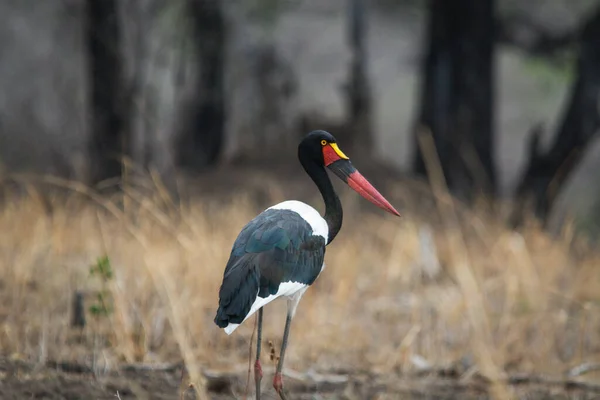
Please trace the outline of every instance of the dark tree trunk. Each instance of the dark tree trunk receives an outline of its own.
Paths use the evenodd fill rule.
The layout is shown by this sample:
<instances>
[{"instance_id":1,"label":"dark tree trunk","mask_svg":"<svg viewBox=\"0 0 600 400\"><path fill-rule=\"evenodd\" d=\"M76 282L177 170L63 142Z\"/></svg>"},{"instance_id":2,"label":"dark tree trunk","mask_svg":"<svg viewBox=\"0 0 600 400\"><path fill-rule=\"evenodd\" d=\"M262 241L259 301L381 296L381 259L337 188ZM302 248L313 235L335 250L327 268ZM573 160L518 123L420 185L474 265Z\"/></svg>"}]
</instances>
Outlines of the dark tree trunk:
<instances>
[{"instance_id":1,"label":"dark tree trunk","mask_svg":"<svg viewBox=\"0 0 600 400\"><path fill-rule=\"evenodd\" d=\"M496 181L494 161L494 122L493 118L494 86L493 68L494 46L494 0L429 0L428 50L423 66L423 78L421 108L417 123L416 135L424 128L431 131L445 176L451 191L463 199L469 201L479 194L494 196ZM416 174L427 175L422 152L417 151L414 166Z\"/></svg>"},{"instance_id":2,"label":"dark tree trunk","mask_svg":"<svg viewBox=\"0 0 600 400\"><path fill-rule=\"evenodd\" d=\"M103 180L120 176L121 172L121 158L126 152L126 131L125 127L126 115L124 97L124 90L123 61L121 53L121 34L116 0L87 0L87 46L89 54L89 73L91 117L90 164L90 178L93 183L97 183Z\"/></svg>"},{"instance_id":3,"label":"dark tree trunk","mask_svg":"<svg viewBox=\"0 0 600 400\"><path fill-rule=\"evenodd\" d=\"M529 147L529 160L516 191L517 204L511 217L511 224L515 227L522 224L525 206L532 199L535 214L542 222L546 223L557 196L570 174L582 159L586 148L600 129L600 7L581 30L576 77L571 89L570 100L564 112L561 125L551 146L545 153L540 150L539 142L541 131L536 129L531 136Z\"/></svg>"},{"instance_id":4,"label":"dark tree trunk","mask_svg":"<svg viewBox=\"0 0 600 400\"><path fill-rule=\"evenodd\" d=\"M352 149L359 148L361 154L369 154L373 147L371 105L372 101L370 83L368 76L367 59L368 61L367 50L368 10L365 0L348 0L348 41L351 51L351 61L347 88L346 107L348 115L347 126L339 136L344 137L345 147L352 153L359 154Z\"/></svg>"},{"instance_id":5,"label":"dark tree trunk","mask_svg":"<svg viewBox=\"0 0 600 400\"><path fill-rule=\"evenodd\" d=\"M194 168L200 168L212 165L216 163L221 152L223 141L225 123L224 90L224 67L226 32L225 20L222 2L211 0L189 0L189 10L194 28L194 41L196 48L197 64L200 70L197 91L197 102L193 107L190 126L183 133L179 145L179 162L184 166Z\"/></svg>"}]
</instances>

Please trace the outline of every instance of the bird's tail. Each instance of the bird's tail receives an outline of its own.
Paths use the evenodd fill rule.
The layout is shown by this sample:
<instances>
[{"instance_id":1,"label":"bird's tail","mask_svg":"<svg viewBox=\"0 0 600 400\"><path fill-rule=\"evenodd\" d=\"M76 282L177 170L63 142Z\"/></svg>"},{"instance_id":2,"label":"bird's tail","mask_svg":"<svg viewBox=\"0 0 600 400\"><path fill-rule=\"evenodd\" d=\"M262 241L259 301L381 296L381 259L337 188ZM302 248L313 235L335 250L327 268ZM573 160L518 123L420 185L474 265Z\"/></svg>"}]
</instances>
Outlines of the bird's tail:
<instances>
[{"instance_id":1,"label":"bird's tail","mask_svg":"<svg viewBox=\"0 0 600 400\"><path fill-rule=\"evenodd\" d=\"M254 261L250 258L241 258L228 272L225 276L219 292L219 306L214 319L215 324L221 328L225 328L231 324L241 324L244 320L249 312L258 294L259 286L259 273L249 264Z\"/></svg>"},{"instance_id":2,"label":"bird's tail","mask_svg":"<svg viewBox=\"0 0 600 400\"><path fill-rule=\"evenodd\" d=\"M221 328L226 328L229 323L229 317L221 306L219 306L214 321L217 326Z\"/></svg>"}]
</instances>

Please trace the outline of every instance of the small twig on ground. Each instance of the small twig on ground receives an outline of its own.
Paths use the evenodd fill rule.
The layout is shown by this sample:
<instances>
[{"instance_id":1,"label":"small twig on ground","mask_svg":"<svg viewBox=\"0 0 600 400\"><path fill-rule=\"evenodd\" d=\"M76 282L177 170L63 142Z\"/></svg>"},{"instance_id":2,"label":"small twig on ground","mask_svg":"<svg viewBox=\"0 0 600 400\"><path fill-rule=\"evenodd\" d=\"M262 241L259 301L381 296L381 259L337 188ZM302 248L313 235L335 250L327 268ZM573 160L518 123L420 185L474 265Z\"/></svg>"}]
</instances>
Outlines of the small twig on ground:
<instances>
[{"instance_id":1,"label":"small twig on ground","mask_svg":"<svg viewBox=\"0 0 600 400\"><path fill-rule=\"evenodd\" d=\"M584 363L572 368L568 370L567 375L570 377L574 377L583 375L588 373L591 372L600 370L600 363L595 363L587 362L589 363Z\"/></svg>"},{"instance_id":2,"label":"small twig on ground","mask_svg":"<svg viewBox=\"0 0 600 400\"><path fill-rule=\"evenodd\" d=\"M121 366L120 369L122 371L135 371L133 372L142 371L148 371L171 372L175 372L178 368L182 367L182 377L183 375L183 370L186 368L182 362L177 363L147 364L140 363L136 364L126 364Z\"/></svg>"},{"instance_id":3,"label":"small twig on ground","mask_svg":"<svg viewBox=\"0 0 600 400\"><path fill-rule=\"evenodd\" d=\"M121 398L118 391L117 391L115 395L115 397L119 400L121 400Z\"/></svg>"},{"instance_id":4,"label":"small twig on ground","mask_svg":"<svg viewBox=\"0 0 600 400\"><path fill-rule=\"evenodd\" d=\"M571 389L580 389L589 392L600 392L600 384L569 379L564 380L535 375L517 374L509 377L507 381L511 385L536 384L541 384L551 386L559 386Z\"/></svg>"}]
</instances>

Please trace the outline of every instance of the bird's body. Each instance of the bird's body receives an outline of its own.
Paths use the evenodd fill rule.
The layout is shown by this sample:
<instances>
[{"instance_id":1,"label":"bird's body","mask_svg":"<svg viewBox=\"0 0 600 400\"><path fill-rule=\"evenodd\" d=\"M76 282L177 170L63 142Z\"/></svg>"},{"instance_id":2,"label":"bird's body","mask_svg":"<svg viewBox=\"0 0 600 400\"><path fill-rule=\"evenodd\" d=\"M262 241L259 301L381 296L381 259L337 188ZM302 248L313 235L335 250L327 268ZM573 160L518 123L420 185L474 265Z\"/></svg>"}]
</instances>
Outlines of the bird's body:
<instances>
[{"instance_id":1,"label":"bird's body","mask_svg":"<svg viewBox=\"0 0 600 400\"><path fill-rule=\"evenodd\" d=\"M325 213L323 217L313 207L298 201L285 201L265 210L244 226L233 245L219 292L219 305L214 322L229 335L249 317L258 312L257 352L255 364L256 398L260 400L260 383L262 376L260 357L263 307L277 298L284 297L288 299L288 309L280 356L273 383L278 394L285 400L281 373L291 322L300 299L309 286L313 284L323 269L326 246L332 242L341 228L343 217L342 205L324 168L329 169L353 189L375 205L395 215L400 215L367 180L353 167L348 158L337 146L335 138L326 131L313 131L302 140L297 151L300 162L321 193L325 204Z\"/></svg>"},{"instance_id":2,"label":"bird's body","mask_svg":"<svg viewBox=\"0 0 600 400\"><path fill-rule=\"evenodd\" d=\"M235 241L225 271L224 280L230 284L222 285L220 293L221 303L214 321L230 335L239 325L263 306L280 297L287 297L296 305L307 288L316 280L323 268L325 251L328 235L327 223L315 209L304 203L293 200L280 203L267 209L250 221L242 230Z\"/></svg>"}]
</instances>

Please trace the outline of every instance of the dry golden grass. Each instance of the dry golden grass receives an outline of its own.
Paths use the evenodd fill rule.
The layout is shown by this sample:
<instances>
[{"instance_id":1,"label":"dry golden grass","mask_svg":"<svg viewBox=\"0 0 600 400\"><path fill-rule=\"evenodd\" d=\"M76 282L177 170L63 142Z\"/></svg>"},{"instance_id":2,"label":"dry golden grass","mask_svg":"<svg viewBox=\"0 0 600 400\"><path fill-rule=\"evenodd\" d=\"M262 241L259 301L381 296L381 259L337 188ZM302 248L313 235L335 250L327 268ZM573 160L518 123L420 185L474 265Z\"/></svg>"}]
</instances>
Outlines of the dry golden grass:
<instances>
[{"instance_id":1,"label":"dry golden grass","mask_svg":"<svg viewBox=\"0 0 600 400\"><path fill-rule=\"evenodd\" d=\"M432 365L447 365L468 356L479 371L493 379L512 371L562 374L566 368L588 361L600 361L600 258L589 250L573 256L571 237L552 239L534 226L516 234L483 213L457 212L444 206L449 200L440 196L438 205L442 223L412 216L409 195L397 187L390 196L403 199L402 220L379 213L359 213L360 198L345 191L343 197L347 217L341 233L327 250L325 271L303 298L294 321L286 367L299 370L364 369L382 373L412 370L412 357L421 356ZM229 337L212 322L216 310L218 290L232 243L243 225L260 211L243 191L223 200L197 200L174 208L158 191L148 192L131 188L111 198L99 198L82 186L55 180L54 185L67 186L72 193L42 199L34 189L27 196L9 196L0 210L0 343L2 353L37 360L74 360L92 365L98 373L121 362L185 361L193 378L202 388L201 368L231 368L245 364L254 323L252 318ZM88 293L88 303L94 301L94 291L99 289L99 280L89 276L90 266L102 255L109 256L115 277L107 284L115 309L108 317L87 316L88 323L81 333L70 327L72 297L77 289ZM266 309L264 337L279 346L284 320L285 302L274 302ZM439 262L440 272L432 279L423 272L435 268ZM273 187L270 203L283 200Z\"/></svg>"}]
</instances>

